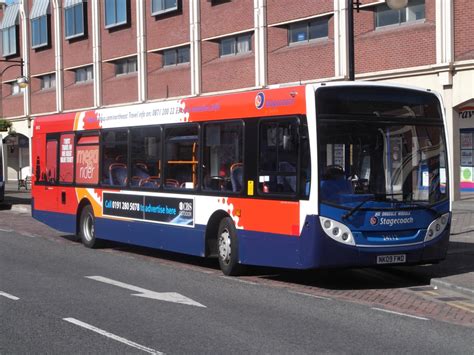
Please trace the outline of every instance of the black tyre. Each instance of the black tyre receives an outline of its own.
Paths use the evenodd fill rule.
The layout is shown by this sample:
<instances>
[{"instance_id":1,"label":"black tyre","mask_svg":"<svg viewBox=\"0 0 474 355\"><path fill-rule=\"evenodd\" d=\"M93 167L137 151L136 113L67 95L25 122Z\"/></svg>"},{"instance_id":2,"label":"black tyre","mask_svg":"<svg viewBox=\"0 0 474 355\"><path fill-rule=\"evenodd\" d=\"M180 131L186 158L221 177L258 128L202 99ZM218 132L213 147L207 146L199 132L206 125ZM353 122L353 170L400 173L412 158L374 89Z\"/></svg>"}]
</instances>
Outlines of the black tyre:
<instances>
[{"instance_id":1,"label":"black tyre","mask_svg":"<svg viewBox=\"0 0 474 355\"><path fill-rule=\"evenodd\" d=\"M79 235L84 246L91 248L97 248L101 246L100 240L96 239L95 232L95 218L93 210L91 206L87 204L83 209L81 213L79 227Z\"/></svg>"},{"instance_id":2,"label":"black tyre","mask_svg":"<svg viewBox=\"0 0 474 355\"><path fill-rule=\"evenodd\" d=\"M237 276L242 274L244 267L239 263L238 250L238 243L235 226L233 221L229 216L221 220L219 225L217 237L217 245L219 265L223 273L228 276Z\"/></svg>"}]
</instances>

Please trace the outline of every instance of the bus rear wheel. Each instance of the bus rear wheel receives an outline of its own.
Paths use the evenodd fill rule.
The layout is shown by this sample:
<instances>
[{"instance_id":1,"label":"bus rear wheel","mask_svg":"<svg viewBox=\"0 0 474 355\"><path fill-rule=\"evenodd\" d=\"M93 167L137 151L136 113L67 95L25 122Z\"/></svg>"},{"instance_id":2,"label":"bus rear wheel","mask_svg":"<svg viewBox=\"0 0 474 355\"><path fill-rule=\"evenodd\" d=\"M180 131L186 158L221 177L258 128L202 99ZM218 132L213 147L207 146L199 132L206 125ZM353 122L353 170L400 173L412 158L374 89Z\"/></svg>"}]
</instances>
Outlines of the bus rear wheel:
<instances>
[{"instance_id":1,"label":"bus rear wheel","mask_svg":"<svg viewBox=\"0 0 474 355\"><path fill-rule=\"evenodd\" d=\"M95 218L93 210L91 206L87 205L82 209L80 218L79 229L79 235L84 246L91 248L96 248L100 246L100 241L96 239L95 232Z\"/></svg>"},{"instance_id":2,"label":"bus rear wheel","mask_svg":"<svg viewBox=\"0 0 474 355\"><path fill-rule=\"evenodd\" d=\"M243 273L243 266L238 261L238 243L235 226L232 219L229 216L221 220L219 225L217 237L217 245L219 265L223 273L228 276L237 276Z\"/></svg>"}]
</instances>

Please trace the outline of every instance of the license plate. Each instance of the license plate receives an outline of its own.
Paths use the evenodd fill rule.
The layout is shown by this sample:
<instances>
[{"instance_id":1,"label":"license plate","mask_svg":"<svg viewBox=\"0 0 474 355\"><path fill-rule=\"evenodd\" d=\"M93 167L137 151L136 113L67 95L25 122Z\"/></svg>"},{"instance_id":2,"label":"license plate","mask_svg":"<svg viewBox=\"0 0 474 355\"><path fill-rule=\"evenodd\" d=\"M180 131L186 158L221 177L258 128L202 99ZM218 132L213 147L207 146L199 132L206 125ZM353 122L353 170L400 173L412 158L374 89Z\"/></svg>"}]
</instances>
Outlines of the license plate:
<instances>
[{"instance_id":1,"label":"license plate","mask_svg":"<svg viewBox=\"0 0 474 355\"><path fill-rule=\"evenodd\" d=\"M377 256L377 264L390 264L405 263L406 261L406 256L405 254L401 254L399 255L381 255Z\"/></svg>"}]
</instances>

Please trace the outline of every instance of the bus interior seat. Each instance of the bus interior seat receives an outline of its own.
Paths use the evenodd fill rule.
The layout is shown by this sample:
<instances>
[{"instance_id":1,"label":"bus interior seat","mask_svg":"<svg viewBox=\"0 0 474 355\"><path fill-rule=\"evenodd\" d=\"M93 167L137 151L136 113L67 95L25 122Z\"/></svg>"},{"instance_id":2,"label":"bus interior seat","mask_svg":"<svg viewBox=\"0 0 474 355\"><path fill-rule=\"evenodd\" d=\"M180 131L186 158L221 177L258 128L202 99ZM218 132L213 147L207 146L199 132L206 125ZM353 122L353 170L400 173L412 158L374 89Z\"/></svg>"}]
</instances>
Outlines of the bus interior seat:
<instances>
[{"instance_id":1,"label":"bus interior seat","mask_svg":"<svg viewBox=\"0 0 474 355\"><path fill-rule=\"evenodd\" d=\"M180 185L178 180L172 179L166 179L165 182L165 187L172 188L179 188Z\"/></svg>"},{"instance_id":2,"label":"bus interior seat","mask_svg":"<svg viewBox=\"0 0 474 355\"><path fill-rule=\"evenodd\" d=\"M241 191L242 187L243 175L243 164L241 163L234 163L230 168L230 175L231 179L232 189L233 192L237 192Z\"/></svg>"},{"instance_id":3,"label":"bus interior seat","mask_svg":"<svg viewBox=\"0 0 474 355\"><path fill-rule=\"evenodd\" d=\"M132 186L136 186L140 185L141 181L150 177L150 175L148 172L148 168L146 164L142 163L135 163L133 167L132 173L131 184Z\"/></svg>"},{"instance_id":4,"label":"bus interior seat","mask_svg":"<svg viewBox=\"0 0 474 355\"><path fill-rule=\"evenodd\" d=\"M109 176L111 185L118 186L122 186L126 185L127 181L127 168L125 164L121 163L114 163L110 165L109 170Z\"/></svg>"},{"instance_id":5,"label":"bus interior seat","mask_svg":"<svg viewBox=\"0 0 474 355\"><path fill-rule=\"evenodd\" d=\"M146 178L140 180L139 185L141 187L153 188L154 187L159 187L160 183L160 177L158 176L150 176Z\"/></svg>"}]
</instances>

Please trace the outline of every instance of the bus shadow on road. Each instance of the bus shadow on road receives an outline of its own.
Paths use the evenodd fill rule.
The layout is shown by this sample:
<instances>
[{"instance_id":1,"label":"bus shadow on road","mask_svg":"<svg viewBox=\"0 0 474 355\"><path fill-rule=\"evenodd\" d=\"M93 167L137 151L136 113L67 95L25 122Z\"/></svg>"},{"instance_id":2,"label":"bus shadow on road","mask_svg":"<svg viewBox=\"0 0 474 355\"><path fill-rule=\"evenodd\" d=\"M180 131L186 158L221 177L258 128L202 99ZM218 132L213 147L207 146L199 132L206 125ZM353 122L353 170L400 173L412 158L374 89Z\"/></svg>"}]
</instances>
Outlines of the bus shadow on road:
<instances>
[{"instance_id":1,"label":"bus shadow on road","mask_svg":"<svg viewBox=\"0 0 474 355\"><path fill-rule=\"evenodd\" d=\"M390 289L429 286L432 278L436 278L462 274L474 271L474 245L469 243L450 242L450 249L455 252L448 255L446 260L438 264L411 266L400 266L373 268L356 268L313 270L294 270L252 266L246 266L244 273L240 278L255 282L278 284L291 287L291 285L327 290L337 291L379 289ZM101 249L110 253L124 253L153 262L180 268L189 269L210 274L221 274L218 263L217 258L204 258L177 253L107 241ZM64 235L63 238L75 243L80 243L75 235Z\"/></svg>"}]
</instances>

